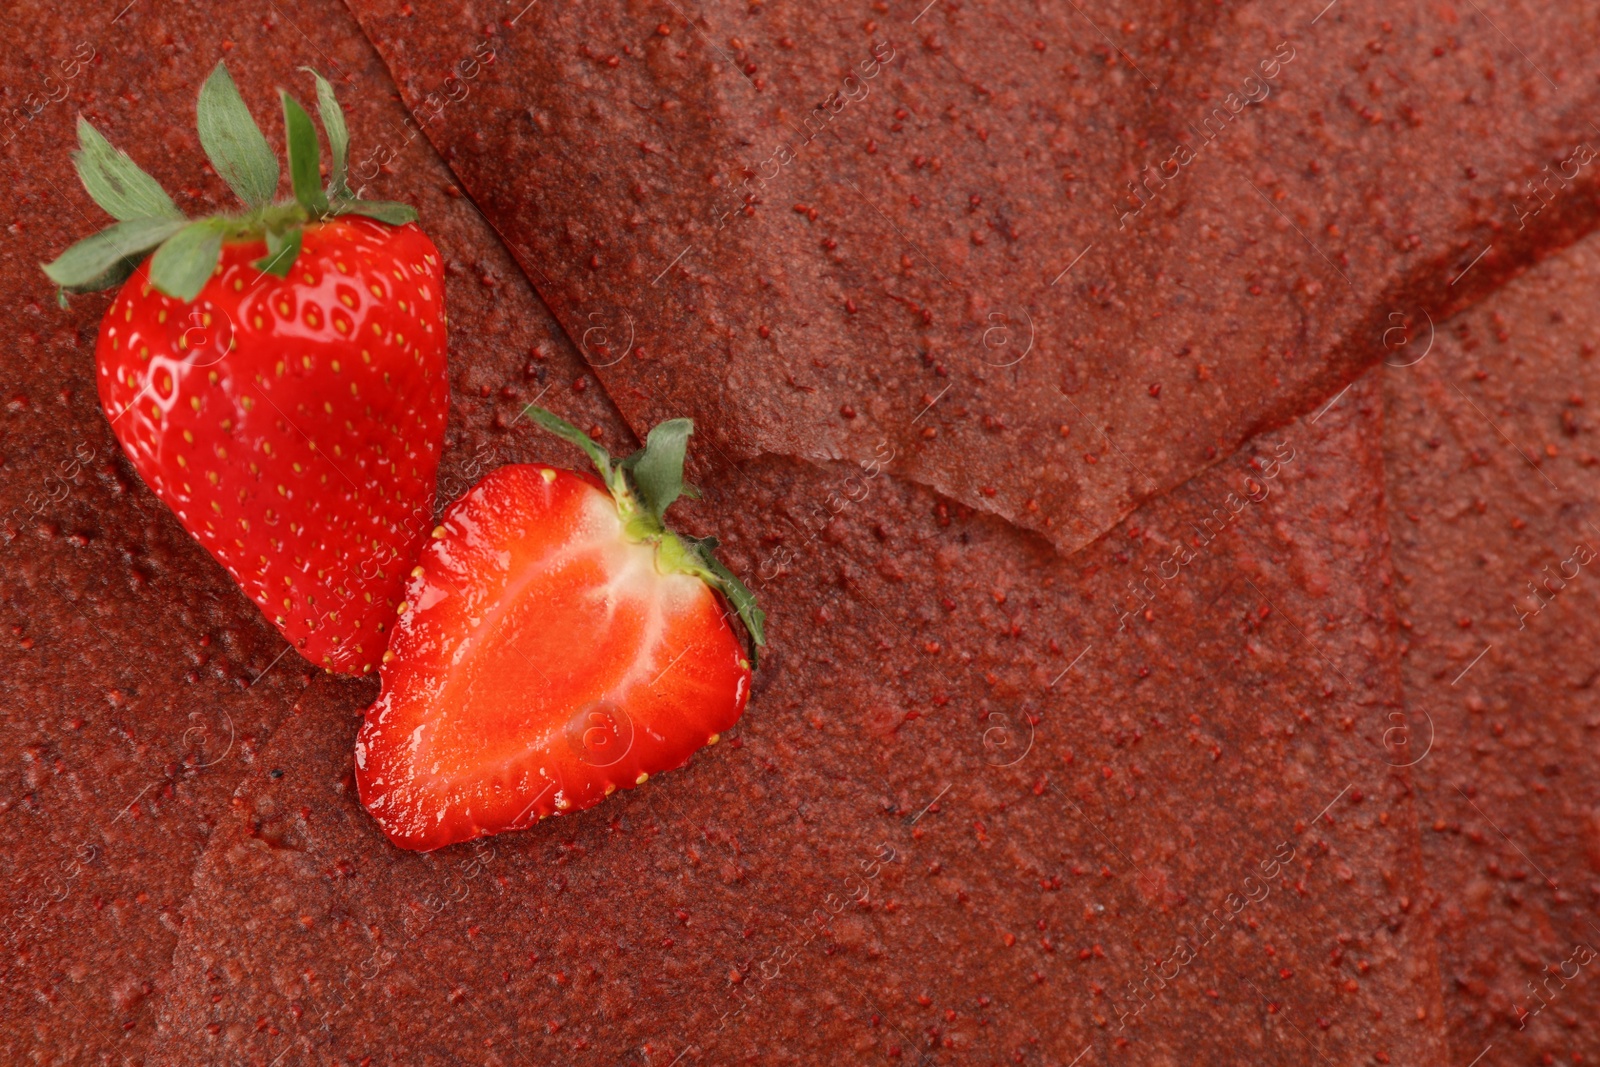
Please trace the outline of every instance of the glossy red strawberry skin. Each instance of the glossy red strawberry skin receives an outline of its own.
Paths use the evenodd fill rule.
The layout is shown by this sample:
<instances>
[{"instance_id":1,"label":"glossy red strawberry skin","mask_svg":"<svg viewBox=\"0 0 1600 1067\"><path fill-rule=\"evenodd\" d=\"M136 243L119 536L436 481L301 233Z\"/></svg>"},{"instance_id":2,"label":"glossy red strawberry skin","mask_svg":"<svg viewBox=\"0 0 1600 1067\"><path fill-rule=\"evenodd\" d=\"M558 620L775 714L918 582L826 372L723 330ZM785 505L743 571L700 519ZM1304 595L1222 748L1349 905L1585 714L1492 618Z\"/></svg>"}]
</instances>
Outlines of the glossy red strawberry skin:
<instances>
[{"instance_id":1,"label":"glossy red strawberry skin","mask_svg":"<svg viewBox=\"0 0 1600 1067\"><path fill-rule=\"evenodd\" d=\"M436 247L414 224L396 227L353 215L305 227L302 249L285 279L263 273L251 264L267 252L262 241L225 243L217 269L192 304L167 297L148 283L148 259L124 284L102 323L96 350L98 392L103 408L122 447L145 481L308 661L332 670L360 674L379 665L407 569L429 529L448 406L442 268Z\"/></svg>"},{"instance_id":2,"label":"glossy red strawberry skin","mask_svg":"<svg viewBox=\"0 0 1600 1067\"><path fill-rule=\"evenodd\" d=\"M382 675L382 695L368 710L356 747L356 777L362 801L395 845L422 851L530 825L545 816L582 810L655 774L678 767L738 720L749 696L751 667L716 594L695 575L659 573L654 546L628 541L614 499L591 477L539 465L513 465L494 470L450 508L418 558Z\"/></svg>"}]
</instances>

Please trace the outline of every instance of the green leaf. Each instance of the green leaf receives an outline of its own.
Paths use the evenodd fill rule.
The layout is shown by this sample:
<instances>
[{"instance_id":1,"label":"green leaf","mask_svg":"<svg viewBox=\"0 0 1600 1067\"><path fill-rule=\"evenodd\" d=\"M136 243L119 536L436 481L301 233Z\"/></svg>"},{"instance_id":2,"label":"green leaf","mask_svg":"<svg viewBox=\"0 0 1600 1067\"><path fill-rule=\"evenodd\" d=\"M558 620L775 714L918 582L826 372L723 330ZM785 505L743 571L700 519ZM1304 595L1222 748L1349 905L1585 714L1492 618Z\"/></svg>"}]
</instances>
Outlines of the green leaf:
<instances>
[{"instance_id":1,"label":"green leaf","mask_svg":"<svg viewBox=\"0 0 1600 1067\"><path fill-rule=\"evenodd\" d=\"M227 224L226 220L208 219L186 225L162 245L151 259L150 282L166 295L188 302L193 301L214 271L219 260L222 240Z\"/></svg>"},{"instance_id":2,"label":"green leaf","mask_svg":"<svg viewBox=\"0 0 1600 1067\"><path fill-rule=\"evenodd\" d=\"M585 433L577 427L544 408L529 404L523 413L546 430L578 447L586 453L599 471L605 484L615 492L617 474L613 469L610 454Z\"/></svg>"},{"instance_id":3,"label":"green leaf","mask_svg":"<svg viewBox=\"0 0 1600 1067\"><path fill-rule=\"evenodd\" d=\"M645 448L634 453L621 462L622 467L630 473L639 497L646 508L658 521L662 520L667 509L684 492L683 471L688 439L694 431L692 419L680 418L661 422L649 432Z\"/></svg>"},{"instance_id":4,"label":"green leaf","mask_svg":"<svg viewBox=\"0 0 1600 1067\"><path fill-rule=\"evenodd\" d=\"M154 248L186 225L183 219L143 218L120 222L76 243L54 261L43 266L45 273L61 287L75 292L90 291L108 287L130 274L132 267L119 278L106 280L125 260L135 266L150 249Z\"/></svg>"},{"instance_id":5,"label":"green leaf","mask_svg":"<svg viewBox=\"0 0 1600 1067\"><path fill-rule=\"evenodd\" d=\"M325 214L330 206L322 188L319 167L319 146L316 132L310 118L301 105L284 91L280 90L283 107L288 160L292 187L296 200L315 218Z\"/></svg>"},{"instance_id":6,"label":"green leaf","mask_svg":"<svg viewBox=\"0 0 1600 1067\"><path fill-rule=\"evenodd\" d=\"M219 62L200 90L197 110L198 130L201 143L215 170L247 205L255 209L268 205L276 193L279 177L279 164L243 101L224 63Z\"/></svg>"},{"instance_id":7,"label":"green leaf","mask_svg":"<svg viewBox=\"0 0 1600 1067\"><path fill-rule=\"evenodd\" d=\"M144 253L115 262L100 274L82 283L70 286L58 285L58 306L67 307L66 294L101 291L117 287L125 281L145 258Z\"/></svg>"},{"instance_id":8,"label":"green leaf","mask_svg":"<svg viewBox=\"0 0 1600 1067\"><path fill-rule=\"evenodd\" d=\"M269 230L265 234L268 254L253 262L255 268L280 278L286 278L301 250L303 233L301 228L297 227L282 235Z\"/></svg>"},{"instance_id":9,"label":"green leaf","mask_svg":"<svg viewBox=\"0 0 1600 1067\"><path fill-rule=\"evenodd\" d=\"M418 217L417 211L410 205L400 202L341 199L334 202L331 210L333 214L357 214L373 218L397 226L416 221Z\"/></svg>"},{"instance_id":10,"label":"green leaf","mask_svg":"<svg viewBox=\"0 0 1600 1067\"><path fill-rule=\"evenodd\" d=\"M751 640L749 648L752 669L758 666L759 649L766 644L764 634L765 612L758 607L753 593L713 553L718 543L715 538L690 539L698 556L715 577L713 584L724 596L744 624Z\"/></svg>"},{"instance_id":11,"label":"green leaf","mask_svg":"<svg viewBox=\"0 0 1600 1067\"><path fill-rule=\"evenodd\" d=\"M312 74L316 83L319 113L330 147L332 158L327 194L332 198L349 197L348 176L348 155L349 135L343 111L337 101L331 84L312 67L301 68Z\"/></svg>"},{"instance_id":12,"label":"green leaf","mask_svg":"<svg viewBox=\"0 0 1600 1067\"><path fill-rule=\"evenodd\" d=\"M118 287L130 277L146 257L142 254L119 261L94 280L71 290L84 292L101 291ZM59 292L63 294L69 290L63 287ZM66 306L62 297L62 306Z\"/></svg>"},{"instance_id":13,"label":"green leaf","mask_svg":"<svg viewBox=\"0 0 1600 1067\"><path fill-rule=\"evenodd\" d=\"M79 178L94 201L114 217L122 221L159 218L182 219L182 214L156 180L135 164L128 155L117 150L86 120L80 117L78 121L79 150L72 155Z\"/></svg>"}]
</instances>

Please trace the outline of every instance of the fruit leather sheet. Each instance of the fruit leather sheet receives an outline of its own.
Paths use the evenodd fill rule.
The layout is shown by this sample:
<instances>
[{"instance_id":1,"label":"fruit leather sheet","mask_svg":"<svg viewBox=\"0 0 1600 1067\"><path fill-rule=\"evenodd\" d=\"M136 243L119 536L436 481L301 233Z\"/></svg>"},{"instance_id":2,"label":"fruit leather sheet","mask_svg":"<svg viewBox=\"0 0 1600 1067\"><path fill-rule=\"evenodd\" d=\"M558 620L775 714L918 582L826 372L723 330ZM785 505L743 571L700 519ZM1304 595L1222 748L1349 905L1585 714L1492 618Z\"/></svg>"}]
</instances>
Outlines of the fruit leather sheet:
<instances>
[{"instance_id":1,"label":"fruit leather sheet","mask_svg":"<svg viewBox=\"0 0 1600 1067\"><path fill-rule=\"evenodd\" d=\"M1049 542L893 476L889 450L879 466L761 458L713 474L687 520L716 515L732 567L757 578L774 641L742 724L680 771L533 829L420 855L389 848L354 795L351 749L359 694L320 679L250 770L197 868L162 1017L162 1046L181 1062L358 1062L403 1050L414 1063L810 1063L844 1055L856 1062L1344 1062L1445 1063L1439 984L1422 884L1406 740L1388 580L1377 383L1365 378L1327 412L1254 439L1240 455L1141 510L1078 556L1064 560Z\"/></svg>"},{"instance_id":2,"label":"fruit leather sheet","mask_svg":"<svg viewBox=\"0 0 1600 1067\"><path fill-rule=\"evenodd\" d=\"M1600 984L1593 964L1600 942L1600 793L1593 770L1600 716L1600 575L1600 459L1593 405L1600 394L1600 317L1594 297L1600 280L1600 244L1591 238L1545 263L1466 314L1441 323L1427 357L1405 367L1425 349L1425 328L1385 372L1387 476L1408 717L1416 723L1418 754L1432 737L1431 751L1413 769L1451 1043L1451 1062L1466 1063L1492 1045L1491 1062L1589 1062L1600 1045Z\"/></svg>"},{"instance_id":3,"label":"fruit leather sheet","mask_svg":"<svg viewBox=\"0 0 1600 1067\"><path fill-rule=\"evenodd\" d=\"M0 344L0 625L0 904L6 945L0 959L0 1060L7 1062L168 1062L151 1056L152 998L163 994L193 865L237 784L313 675L125 462L95 399L92 347L107 295L83 295L61 310L39 265L107 221L78 186L70 160L75 114L80 112L158 177L191 214L221 209L230 194L206 172L193 129L194 94L216 58L226 57L271 141L282 145L274 85L293 87L304 103L315 95L300 65L315 65L339 83L358 149L386 137L397 152L382 194L415 202L445 257L451 317L452 429L439 491L453 498L502 458L480 436L463 448L463 432L513 423L524 402L540 395L623 452L633 446L626 429L494 235L424 139L401 139L405 115L376 56L338 3L277 3L272 10L133 7L123 15L13 6L0 55L5 100L32 117L7 126L0 161L14 201L0 249L0 283L12 297L12 324ZM371 683L350 688L352 707L377 691Z\"/></svg>"},{"instance_id":4,"label":"fruit leather sheet","mask_svg":"<svg viewBox=\"0 0 1600 1067\"><path fill-rule=\"evenodd\" d=\"M1047 5L900 0L834 7L739 2L546 4L350 1L428 136L499 231L636 430L672 415L694 414L732 459L762 453L861 462L887 437L906 476L1073 550L1096 538L1138 503L1230 455L1245 437L1304 410L1382 355L1391 314L1462 304L1595 223L1598 8L1540 2L1355 4L1160 2Z\"/></svg>"},{"instance_id":5,"label":"fruit leather sheet","mask_svg":"<svg viewBox=\"0 0 1600 1067\"><path fill-rule=\"evenodd\" d=\"M1373 360L1409 361L1424 330L1593 226L1593 10L1520 5L1132 10L881 4L851 12L752 6L355 5L303 2L210 10L14 11L0 58L13 201L0 276L24 299L0 352L5 670L0 672L0 900L8 917L0 1046L9 1060L180 1062L734 1062L872 1061L1465 1063L1490 1041L1558 1057L1593 1047L1576 959L1594 807L1581 782L1584 640L1496 645L1451 687L1502 618L1461 627L1453 584L1486 603L1572 556L1566 529L1582 509L1583 408L1568 399L1582 283L1569 280L1566 327L1527 294L1526 359L1550 336L1535 394L1493 376L1456 382L1562 489L1516 483L1486 424L1456 458L1518 537L1486 572L1464 536L1402 558L1405 688L1390 606L1387 537L1475 521L1439 450L1390 434L1436 482L1434 527L1387 513L1377 384L1344 385ZM412 200L449 262L453 424L439 491L448 499L500 461L578 459L516 418L536 398L622 450L658 417L694 414L701 503L682 506L686 528L721 535L773 614L774 649L743 727L682 771L568 820L423 858L392 850L359 809L348 781L350 741L373 687L311 675L122 462L92 396L92 343L104 296L59 309L37 265L103 221L71 176L67 129L80 110L197 212L225 202L190 132L197 83L223 55L276 143L272 88L313 64L340 87L366 194ZM1526 629L1581 615L1581 574ZM1471 408L1406 405L1384 370L1397 424Z\"/></svg>"}]
</instances>

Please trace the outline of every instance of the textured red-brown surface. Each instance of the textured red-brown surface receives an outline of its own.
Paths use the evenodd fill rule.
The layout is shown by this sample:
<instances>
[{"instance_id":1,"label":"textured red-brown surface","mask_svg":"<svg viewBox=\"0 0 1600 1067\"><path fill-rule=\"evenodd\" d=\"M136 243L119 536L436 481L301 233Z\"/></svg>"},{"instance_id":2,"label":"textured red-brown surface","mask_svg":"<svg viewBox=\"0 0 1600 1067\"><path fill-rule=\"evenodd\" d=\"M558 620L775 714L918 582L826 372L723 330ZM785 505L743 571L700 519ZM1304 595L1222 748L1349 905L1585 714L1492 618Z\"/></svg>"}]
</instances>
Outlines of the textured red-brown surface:
<instances>
[{"instance_id":1,"label":"textured red-brown surface","mask_svg":"<svg viewBox=\"0 0 1600 1067\"><path fill-rule=\"evenodd\" d=\"M1600 738L1600 458L1593 407L1600 394L1600 242L1592 238L1523 277L1472 311L1442 325L1436 343L1423 362L1384 374L1389 426L1385 441L1407 706L1421 736L1433 729L1433 750L1414 770L1450 1026L1453 1061L1464 1063L1493 1043L1497 1062L1591 1063L1600 1049L1600 981L1591 962L1600 945L1600 788L1593 769Z\"/></svg>"},{"instance_id":2,"label":"textured red-brown surface","mask_svg":"<svg viewBox=\"0 0 1600 1067\"><path fill-rule=\"evenodd\" d=\"M866 458L884 436L899 448L902 474L1075 549L1101 534L1142 498L1180 483L1260 428L1296 413L1380 355L1390 312L1459 304L1595 221L1597 166L1572 160L1600 96L1593 69L1600 9L1532 0L1496 4L1492 17L1473 1L1374 5L1289 2L1029 5L909 0L832 8L739 2L550 4L350 1L435 141L635 426L689 410L711 426L732 456L764 451L806 458ZM1565 161L1572 181L1550 187L1544 209L1522 183ZM1154 177L1182 142L1196 158Z\"/></svg>"},{"instance_id":3,"label":"textured red-brown surface","mask_svg":"<svg viewBox=\"0 0 1600 1067\"><path fill-rule=\"evenodd\" d=\"M0 46L1 164L12 189L0 273L16 321L0 347L0 857L0 1057L9 1063L898 1063L1396 1063L1593 1062L1594 968L1568 962L1596 910L1595 627L1586 569L1519 631L1510 602L1594 522L1587 397L1599 259L1579 239L1596 217L1593 161L1534 192L1525 184L1595 143L1594 8L1544 4L1126 5L572 5L290 2L177 8L117 2L99 10L13 6ZM422 857L389 848L350 792L350 740L375 687L317 675L284 645L122 461L93 399L91 345L105 297L57 308L37 263L101 224L66 159L74 112L92 119L197 213L224 201L189 132L198 82L223 56L276 143L275 84L307 89L303 63L332 76L351 117L354 167L371 194L412 200L447 259L452 405L441 501L502 461L577 461L516 417L536 397L622 451L659 416L699 419L685 528L719 535L772 614L772 649L741 727L679 773L532 831ZM1244 108L1144 206L1116 198L1283 49L1264 102Z\"/></svg>"}]
</instances>

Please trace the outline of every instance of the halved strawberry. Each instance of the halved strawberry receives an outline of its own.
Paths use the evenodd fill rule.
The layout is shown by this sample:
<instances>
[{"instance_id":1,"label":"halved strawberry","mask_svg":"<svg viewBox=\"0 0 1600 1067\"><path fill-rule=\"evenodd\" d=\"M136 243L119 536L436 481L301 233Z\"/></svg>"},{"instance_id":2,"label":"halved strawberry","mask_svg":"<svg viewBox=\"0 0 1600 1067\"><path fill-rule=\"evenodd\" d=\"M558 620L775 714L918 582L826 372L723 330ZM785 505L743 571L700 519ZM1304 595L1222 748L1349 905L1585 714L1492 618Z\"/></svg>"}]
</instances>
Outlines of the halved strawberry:
<instances>
[{"instance_id":1,"label":"halved strawberry","mask_svg":"<svg viewBox=\"0 0 1600 1067\"><path fill-rule=\"evenodd\" d=\"M448 403L442 269L438 252L405 205L356 200L346 187L347 134L330 85L317 76L320 112L335 157L329 186L320 187L317 137L307 114L283 94L294 202L273 204L279 167L221 64L202 88L198 112L201 139L217 170L251 207L244 215L186 221L157 183L81 119L78 171L94 199L122 221L75 246L44 269L66 291L98 290L128 279L103 320L95 352L100 402L123 449L148 484L308 660L333 670L362 674L379 664L404 576L430 524Z\"/></svg>"},{"instance_id":2,"label":"halved strawberry","mask_svg":"<svg viewBox=\"0 0 1600 1067\"><path fill-rule=\"evenodd\" d=\"M529 407L530 417L588 452L601 478L540 465L512 465L494 470L448 509L412 573L383 668L381 696L368 710L356 744L356 778L362 801L394 844L421 851L533 824L542 817L587 808L613 792L679 766L738 720L746 703L764 616L747 589L711 554L716 542L675 535L663 523L663 512L683 492L682 465L692 423L681 418L656 426L643 449L617 463L581 431L543 409ZM723 597L743 621L751 642L747 654L729 624Z\"/></svg>"}]
</instances>

